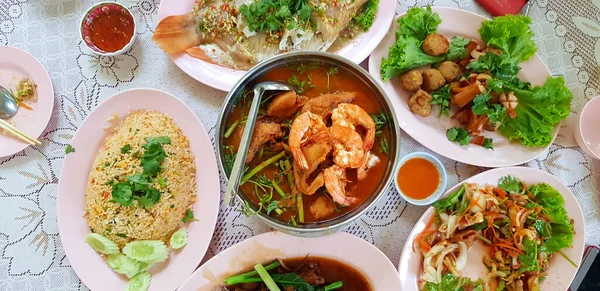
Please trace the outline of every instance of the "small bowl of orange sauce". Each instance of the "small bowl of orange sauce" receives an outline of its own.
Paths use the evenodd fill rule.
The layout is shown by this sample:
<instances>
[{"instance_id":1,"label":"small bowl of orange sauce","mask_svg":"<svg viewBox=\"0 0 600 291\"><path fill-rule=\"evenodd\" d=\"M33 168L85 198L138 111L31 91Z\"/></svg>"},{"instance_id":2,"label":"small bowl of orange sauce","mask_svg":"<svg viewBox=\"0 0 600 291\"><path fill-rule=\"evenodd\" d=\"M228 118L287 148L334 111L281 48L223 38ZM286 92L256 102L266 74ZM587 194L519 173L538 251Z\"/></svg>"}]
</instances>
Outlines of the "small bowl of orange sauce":
<instances>
[{"instance_id":1,"label":"small bowl of orange sauce","mask_svg":"<svg viewBox=\"0 0 600 291\"><path fill-rule=\"evenodd\" d=\"M88 9L82 18L80 29L80 37L87 47L94 53L104 56L111 56L121 54L129 49L135 41L135 29L136 25L135 18L130 10L121 4L116 2L101 2L94 5Z\"/></svg>"},{"instance_id":2,"label":"small bowl of orange sauce","mask_svg":"<svg viewBox=\"0 0 600 291\"><path fill-rule=\"evenodd\" d=\"M446 188L447 182L447 173L441 161L434 156L430 154L422 152L414 152L402 158L396 170L395 177L395 186L400 195L409 203L420 206L430 205L439 199L443 194Z\"/></svg>"}]
</instances>

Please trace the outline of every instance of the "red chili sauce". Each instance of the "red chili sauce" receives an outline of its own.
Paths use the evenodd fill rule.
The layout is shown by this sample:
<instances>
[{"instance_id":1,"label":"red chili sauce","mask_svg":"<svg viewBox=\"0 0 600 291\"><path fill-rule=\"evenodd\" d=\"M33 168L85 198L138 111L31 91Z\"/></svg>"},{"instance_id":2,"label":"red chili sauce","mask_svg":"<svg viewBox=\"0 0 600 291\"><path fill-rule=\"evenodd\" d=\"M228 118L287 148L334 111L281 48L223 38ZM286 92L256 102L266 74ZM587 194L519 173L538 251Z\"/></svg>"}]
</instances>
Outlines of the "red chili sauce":
<instances>
[{"instance_id":1,"label":"red chili sauce","mask_svg":"<svg viewBox=\"0 0 600 291\"><path fill-rule=\"evenodd\" d=\"M131 15L118 11L111 10L100 14L93 19L90 25L90 37L93 44L98 48L106 52L115 52L120 50L126 46L130 41L134 32L134 21Z\"/></svg>"}]
</instances>

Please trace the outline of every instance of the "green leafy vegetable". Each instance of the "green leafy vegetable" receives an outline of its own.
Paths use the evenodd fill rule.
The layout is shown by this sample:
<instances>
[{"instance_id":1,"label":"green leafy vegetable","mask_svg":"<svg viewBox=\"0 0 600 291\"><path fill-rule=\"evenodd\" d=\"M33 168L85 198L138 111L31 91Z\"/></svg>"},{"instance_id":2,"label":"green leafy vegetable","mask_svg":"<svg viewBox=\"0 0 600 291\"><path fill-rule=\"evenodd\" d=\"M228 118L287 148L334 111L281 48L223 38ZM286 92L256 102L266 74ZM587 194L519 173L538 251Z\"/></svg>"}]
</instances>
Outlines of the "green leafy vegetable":
<instances>
[{"instance_id":1,"label":"green leafy vegetable","mask_svg":"<svg viewBox=\"0 0 600 291\"><path fill-rule=\"evenodd\" d=\"M186 223L190 222L191 221L196 221L198 220L194 218L193 210L189 209L188 209L185 214L185 215L182 219L183 222Z\"/></svg>"},{"instance_id":2,"label":"green leafy vegetable","mask_svg":"<svg viewBox=\"0 0 600 291\"><path fill-rule=\"evenodd\" d=\"M240 12L244 17L248 23L248 27L251 31L262 32L260 31L272 32L282 30L285 24L290 29L299 26L303 26L309 23L311 15L312 9L307 0L260 0L252 2L249 6L244 3L240 8Z\"/></svg>"},{"instance_id":3,"label":"green leafy vegetable","mask_svg":"<svg viewBox=\"0 0 600 291\"><path fill-rule=\"evenodd\" d=\"M152 176L156 175L159 171L160 165L166 156L166 153L161 145L166 144L172 143L168 137L164 136L165 137L147 138L146 137L147 143L142 145L144 152L141 161L141 166L143 167L145 175Z\"/></svg>"},{"instance_id":4,"label":"green leafy vegetable","mask_svg":"<svg viewBox=\"0 0 600 291\"><path fill-rule=\"evenodd\" d=\"M300 80L297 75L293 74L287 81L295 90L298 94L302 94L306 91L306 87L310 88L314 88L315 86L312 82L304 80Z\"/></svg>"},{"instance_id":5,"label":"green leafy vegetable","mask_svg":"<svg viewBox=\"0 0 600 291\"><path fill-rule=\"evenodd\" d=\"M489 101L491 97L488 93L484 93L482 94L478 94L473 100L473 104L471 108L472 112L477 115L483 115L487 113L488 107L488 101Z\"/></svg>"},{"instance_id":6,"label":"green leafy vegetable","mask_svg":"<svg viewBox=\"0 0 600 291\"><path fill-rule=\"evenodd\" d=\"M437 27L441 24L442 20L438 14L433 12L429 5L425 8L415 7L408 10L405 15L398 19L399 28L396 32L396 37L405 36L413 37L419 41L423 41L426 36L437 31Z\"/></svg>"},{"instance_id":7,"label":"green leafy vegetable","mask_svg":"<svg viewBox=\"0 0 600 291\"><path fill-rule=\"evenodd\" d=\"M383 137L382 137L379 142L380 149L382 153L387 155L389 151L389 144L387 138Z\"/></svg>"},{"instance_id":8,"label":"green leafy vegetable","mask_svg":"<svg viewBox=\"0 0 600 291\"><path fill-rule=\"evenodd\" d=\"M448 140L451 141L457 142L461 145L466 145L470 142L471 138L471 137L466 129L462 128L452 127L447 130L446 135Z\"/></svg>"},{"instance_id":9,"label":"green leafy vegetable","mask_svg":"<svg viewBox=\"0 0 600 291\"><path fill-rule=\"evenodd\" d=\"M536 240L531 240L528 238L523 239L523 249L524 253L519 255L519 261L521 264L519 270L521 273L528 272L535 272L541 269L538 262L538 246Z\"/></svg>"},{"instance_id":10,"label":"green leafy vegetable","mask_svg":"<svg viewBox=\"0 0 600 291\"><path fill-rule=\"evenodd\" d=\"M544 238L548 237L551 235L552 229L551 224L543 220L538 219L534 221L533 226L541 237Z\"/></svg>"},{"instance_id":11,"label":"green leafy vegetable","mask_svg":"<svg viewBox=\"0 0 600 291\"><path fill-rule=\"evenodd\" d=\"M121 148L121 153L124 154L128 153L131 149L131 145L127 144Z\"/></svg>"},{"instance_id":12,"label":"green leafy vegetable","mask_svg":"<svg viewBox=\"0 0 600 291\"><path fill-rule=\"evenodd\" d=\"M148 176L144 175L139 172L132 176L126 176L126 181L113 184L111 194L112 198L111 202L121 203L124 206L130 206L134 200L137 200L140 207L147 209L159 202L162 194L155 188L151 184Z\"/></svg>"},{"instance_id":13,"label":"green leafy vegetable","mask_svg":"<svg viewBox=\"0 0 600 291\"><path fill-rule=\"evenodd\" d=\"M508 91L513 91L518 100L518 104L515 110L516 114L516 118L505 118L499 128L499 132L511 140L519 140L523 145L530 146L546 146L553 140L554 134L554 128L559 122L567 117L571 111L571 102L573 95L565 85L563 77L549 77L542 87L537 86L529 90L522 90L506 83L503 84L503 90Z\"/></svg>"},{"instance_id":14,"label":"green leafy vegetable","mask_svg":"<svg viewBox=\"0 0 600 291\"><path fill-rule=\"evenodd\" d=\"M456 192L451 194L447 197L443 199L441 199L432 204L432 206L436 209L436 213L446 212L449 210L454 210L458 202L462 197L466 191L466 186L463 184L461 188Z\"/></svg>"},{"instance_id":15,"label":"green leafy vegetable","mask_svg":"<svg viewBox=\"0 0 600 291\"><path fill-rule=\"evenodd\" d=\"M74 153L76 151L74 147L73 148L70 144L67 144L66 148L65 146L65 155L67 155L71 153Z\"/></svg>"},{"instance_id":16,"label":"green leafy vegetable","mask_svg":"<svg viewBox=\"0 0 600 291\"><path fill-rule=\"evenodd\" d=\"M508 56L508 60L513 63L518 63L526 61L534 55L537 49L535 44L532 39L533 35L530 25L532 22L529 17L522 15L506 15L504 16L496 17L492 20L484 21L481 26L479 32L484 42L488 45L501 50Z\"/></svg>"},{"instance_id":17,"label":"green leafy vegetable","mask_svg":"<svg viewBox=\"0 0 600 291\"><path fill-rule=\"evenodd\" d=\"M498 187L506 191L506 192L519 194L523 190L523 186L521 182L517 179L511 176L503 176L505 177L501 177L498 183Z\"/></svg>"},{"instance_id":18,"label":"green leafy vegetable","mask_svg":"<svg viewBox=\"0 0 600 291\"><path fill-rule=\"evenodd\" d=\"M265 207L266 213L267 215L271 215L269 214L274 210L278 209L279 207L279 201L273 200Z\"/></svg>"},{"instance_id":19,"label":"green leafy vegetable","mask_svg":"<svg viewBox=\"0 0 600 291\"><path fill-rule=\"evenodd\" d=\"M486 148L487 149L493 149L491 150L495 149L493 147L493 139L491 138L484 138L484 143L483 141L482 147Z\"/></svg>"},{"instance_id":20,"label":"green leafy vegetable","mask_svg":"<svg viewBox=\"0 0 600 291\"><path fill-rule=\"evenodd\" d=\"M361 29L366 32L370 29L373 23L377 10L378 5L380 0L368 0L361 8L353 19L352 22L353 24L358 26Z\"/></svg>"},{"instance_id":21,"label":"green leafy vegetable","mask_svg":"<svg viewBox=\"0 0 600 291\"><path fill-rule=\"evenodd\" d=\"M387 81L396 76L417 67L437 63L446 60L453 60L465 54L466 50L460 47L460 43L464 43L464 39L460 38L456 38L450 45L451 49L447 55L431 56L424 53L421 48L422 43L423 42L411 36L400 35L390 49L389 54L389 58L384 58L382 59L380 72L383 80Z\"/></svg>"},{"instance_id":22,"label":"green leafy vegetable","mask_svg":"<svg viewBox=\"0 0 600 291\"><path fill-rule=\"evenodd\" d=\"M459 291L466 290L479 291L483 291L483 284L480 280L473 282L470 278L464 277L460 278L456 278L452 273L447 273L442 276L441 283L437 284L430 282L425 283L424 291Z\"/></svg>"},{"instance_id":23,"label":"green leafy vegetable","mask_svg":"<svg viewBox=\"0 0 600 291\"><path fill-rule=\"evenodd\" d=\"M460 36L457 36L451 39L449 50L446 56L446 60L455 61L453 60L461 59L465 58L468 54L468 53L465 48L470 42L470 39L466 39Z\"/></svg>"},{"instance_id":24,"label":"green leafy vegetable","mask_svg":"<svg viewBox=\"0 0 600 291\"><path fill-rule=\"evenodd\" d=\"M380 111L378 114L372 114L370 115L374 122L376 126L376 134L380 134L381 133L380 131L382 127L389 123L389 117L386 116L385 113L384 113Z\"/></svg>"},{"instance_id":25,"label":"green leafy vegetable","mask_svg":"<svg viewBox=\"0 0 600 291\"><path fill-rule=\"evenodd\" d=\"M293 290L313 291L314 287L302 279L298 274L294 273L287 273L283 274L271 274L271 278L285 289L288 287L297 287Z\"/></svg>"},{"instance_id":26,"label":"green leafy vegetable","mask_svg":"<svg viewBox=\"0 0 600 291\"><path fill-rule=\"evenodd\" d=\"M544 242L541 247L541 250L551 254L560 251L560 249L570 247L573 241L574 235L574 229L564 207L564 199L560 193L550 185L544 183L540 183L533 186L529 189L531 193L543 208L543 212L551 218L551 232L549 237Z\"/></svg>"},{"instance_id":27,"label":"green leafy vegetable","mask_svg":"<svg viewBox=\"0 0 600 291\"><path fill-rule=\"evenodd\" d=\"M273 279L261 263L254 265L254 268L267 287L270 291L280 291L280 289L274 281Z\"/></svg>"},{"instance_id":28,"label":"green leafy vegetable","mask_svg":"<svg viewBox=\"0 0 600 291\"><path fill-rule=\"evenodd\" d=\"M449 116L450 110L450 101L452 97L450 93L450 85L446 84L438 90L431 93L432 100L431 104L436 104L440 106L439 115L438 113L438 118L440 118L442 114Z\"/></svg>"}]
</instances>

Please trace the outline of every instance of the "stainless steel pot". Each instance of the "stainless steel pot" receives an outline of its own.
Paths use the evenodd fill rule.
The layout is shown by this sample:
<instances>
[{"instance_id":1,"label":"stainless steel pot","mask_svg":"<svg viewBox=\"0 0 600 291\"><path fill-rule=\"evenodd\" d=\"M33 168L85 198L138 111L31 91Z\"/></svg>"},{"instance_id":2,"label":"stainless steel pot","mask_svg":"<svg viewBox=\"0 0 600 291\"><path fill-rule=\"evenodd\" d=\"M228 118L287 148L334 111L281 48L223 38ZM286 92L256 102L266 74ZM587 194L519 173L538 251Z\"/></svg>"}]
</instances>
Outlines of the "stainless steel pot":
<instances>
[{"instance_id":1,"label":"stainless steel pot","mask_svg":"<svg viewBox=\"0 0 600 291\"><path fill-rule=\"evenodd\" d=\"M216 147L218 164L222 174L226 177L223 162L225 152L222 146L224 143L223 136L227 128L227 121L234 108L235 102L240 95L245 91L252 88L258 77L275 68L292 64L317 62L338 67L341 70L346 70L363 82L373 91L373 98L377 98L382 107L385 114L391 118L389 125L390 134L389 149L389 159L384 178L376 189L365 202L348 213L332 219L315 223L293 226L288 223L278 220L263 213L257 214L263 221L273 228L292 235L307 237L313 237L322 236L334 233L348 226L371 208L385 193L393 180L394 167L400 157L400 132L398 124L398 120L388 97L383 90L367 71L349 60L334 54L323 52L293 52L276 56L260 63L254 67L240 79L227 96L219 116L216 129ZM249 202L252 207L257 208L252 202L242 191L238 191L238 199Z\"/></svg>"}]
</instances>

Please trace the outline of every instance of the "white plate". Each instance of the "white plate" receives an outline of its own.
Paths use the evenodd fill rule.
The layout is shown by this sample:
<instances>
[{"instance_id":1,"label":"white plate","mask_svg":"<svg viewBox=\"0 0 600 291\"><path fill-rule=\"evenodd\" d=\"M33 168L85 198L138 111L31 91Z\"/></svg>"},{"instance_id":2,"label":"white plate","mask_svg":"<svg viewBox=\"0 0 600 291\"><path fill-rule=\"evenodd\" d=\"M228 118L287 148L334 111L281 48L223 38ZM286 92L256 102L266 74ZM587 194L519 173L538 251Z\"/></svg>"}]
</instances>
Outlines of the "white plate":
<instances>
[{"instance_id":1,"label":"white plate","mask_svg":"<svg viewBox=\"0 0 600 291\"><path fill-rule=\"evenodd\" d=\"M345 233L338 233L328 236L317 238L303 238L287 235L280 232L269 232L248 239L233 246L218 254L203 265L180 287L178 291L213 291L215 286L221 285L224 279L251 269L255 264L268 262L278 258L288 258L303 257L308 255L331 258L350 265L363 274L370 282L374 290L400 290L400 283L395 268L389 260L381 251L371 244L355 236Z\"/></svg>"},{"instance_id":2,"label":"white plate","mask_svg":"<svg viewBox=\"0 0 600 291\"><path fill-rule=\"evenodd\" d=\"M491 132L486 132L486 136L494 139L494 151L476 145L461 146L457 143L448 141L446 135L446 129L458 125L445 116L437 119L437 109L429 116L425 118L412 113L406 102L411 94L399 88L396 78L384 83L380 76L381 59L389 57L389 48L396 42L395 33L399 25L394 21L388 33L369 59L369 71L382 86L390 98L395 111L398 116L400 127L413 138L424 146L437 153L448 158L464 163L484 167L503 167L521 164L536 158L550 146L534 148L526 147L517 142L509 142L507 138L497 133ZM438 33L448 37L452 37L457 35L475 39L483 43L478 32L482 21L489 19L471 12L453 8L435 7L432 10L440 15L442 22L438 28ZM528 61L520 64L522 68L518 77L534 85L543 85L547 78L551 75L549 70L537 54ZM558 125L553 132L555 138L558 132Z\"/></svg>"},{"instance_id":3,"label":"white plate","mask_svg":"<svg viewBox=\"0 0 600 291\"><path fill-rule=\"evenodd\" d=\"M54 92L51 80L46 70L37 59L27 52L14 47L4 46L0 46L0 84L7 89L11 89L15 92L16 84L23 78L31 78L37 86L37 92L38 102L25 102L32 107L33 111L24 108L20 108L16 115L10 119L20 130L35 138L39 137L46 127L52 114L54 103ZM0 133L0 157L10 156L28 147L30 144L15 137L6 135Z\"/></svg>"},{"instance_id":4,"label":"white plate","mask_svg":"<svg viewBox=\"0 0 600 291\"><path fill-rule=\"evenodd\" d=\"M84 236L91 232L84 218L85 192L87 187L89 172L99 150L103 145L108 132L104 127L117 125L119 121L110 123L106 119L116 113L121 120L131 112L137 110L154 110L171 117L189 140L191 150L194 155L196 168L197 200L193 208L196 221L188 224L189 240L185 247L176 251L172 251L168 260L153 267L150 271L152 275L152 282L149 290L174 290L194 271L201 261L210 243L216 222L220 199L220 186L217 166L212 144L203 126L194 113L180 100L174 96L165 92L153 89L134 89L117 93L100 104L83 122L73 137L71 144L77 150L65 158L58 186L57 214L60 237L67 257L73 269L86 286L92 290L122 290L128 279L112 271L95 251L85 243Z\"/></svg>"},{"instance_id":5,"label":"white plate","mask_svg":"<svg viewBox=\"0 0 600 291\"><path fill-rule=\"evenodd\" d=\"M565 208L569 216L574 222L575 237L571 248L563 249L564 253L580 266L584 250L585 227L581 208L572 192L554 176L540 170L526 167L509 167L489 170L466 180L462 183L475 183L483 185L487 184L496 185L500 178L507 175L511 175L530 185L543 182L549 184L562 194L565 200ZM422 257L418 252L414 253L412 249L413 239L423 230L430 218L436 211L430 206L417 222L408 237L402 251L398 269L403 290L418 290L418 281L423 269L421 265ZM551 259L546 278L541 284L542 291L559 290L566 290L570 285L578 270L561 255L557 254ZM483 278L487 271L482 261L483 256L487 253L487 249L480 244L475 244L468 252L468 262L463 274L474 279ZM448 190L444 197L459 190L461 183Z\"/></svg>"},{"instance_id":6,"label":"white plate","mask_svg":"<svg viewBox=\"0 0 600 291\"><path fill-rule=\"evenodd\" d=\"M359 64L367 58L383 38L385 36L395 14L396 1L392 0L380 0L378 10L373 25L368 32L362 33L354 40L338 51L336 53L351 60L356 63ZM209 63L199 59L191 57L186 53L170 55L171 60L182 70L191 77L211 87L224 91L228 91L232 89L235 84L247 71L241 70L236 70ZM178 0L176 1L161 1L158 15L159 21L170 15L179 15L189 13L193 6L195 0Z\"/></svg>"}]
</instances>

